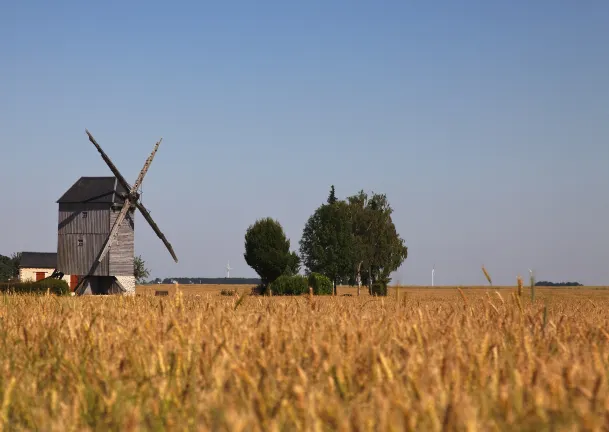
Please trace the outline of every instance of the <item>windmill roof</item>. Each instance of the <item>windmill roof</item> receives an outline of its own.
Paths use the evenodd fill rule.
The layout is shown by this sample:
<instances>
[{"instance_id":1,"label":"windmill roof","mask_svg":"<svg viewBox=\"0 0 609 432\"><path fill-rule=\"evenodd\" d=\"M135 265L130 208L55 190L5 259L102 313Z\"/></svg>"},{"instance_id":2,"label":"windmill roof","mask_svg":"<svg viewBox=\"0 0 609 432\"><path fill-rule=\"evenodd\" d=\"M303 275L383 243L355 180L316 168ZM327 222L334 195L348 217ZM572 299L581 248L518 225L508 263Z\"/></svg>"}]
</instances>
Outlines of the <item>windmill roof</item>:
<instances>
[{"instance_id":1,"label":"windmill roof","mask_svg":"<svg viewBox=\"0 0 609 432\"><path fill-rule=\"evenodd\" d=\"M55 268L57 264L57 253L51 252L22 252L19 266L22 268Z\"/></svg>"},{"instance_id":2,"label":"windmill roof","mask_svg":"<svg viewBox=\"0 0 609 432\"><path fill-rule=\"evenodd\" d=\"M116 177L112 176L110 177L82 177L73 184L59 199L56 203L106 203L111 204L124 202L117 194L129 192L117 181Z\"/></svg>"}]
</instances>

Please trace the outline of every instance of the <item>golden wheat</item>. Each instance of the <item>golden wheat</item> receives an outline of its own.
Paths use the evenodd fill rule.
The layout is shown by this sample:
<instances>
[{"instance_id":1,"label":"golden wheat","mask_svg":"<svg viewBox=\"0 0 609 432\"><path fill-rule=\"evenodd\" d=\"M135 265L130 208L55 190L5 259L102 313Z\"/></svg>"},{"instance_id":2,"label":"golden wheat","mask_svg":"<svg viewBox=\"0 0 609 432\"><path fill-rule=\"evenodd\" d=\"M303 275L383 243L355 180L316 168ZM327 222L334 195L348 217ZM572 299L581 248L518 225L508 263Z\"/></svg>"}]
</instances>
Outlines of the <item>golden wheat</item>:
<instances>
[{"instance_id":1,"label":"golden wheat","mask_svg":"<svg viewBox=\"0 0 609 432\"><path fill-rule=\"evenodd\" d=\"M0 296L0 428L7 430L229 430L233 431L326 430L508 430L531 431L554 430L600 430L609 423L609 292L605 290L538 289L536 302L517 295L515 286L502 295L497 289L437 289L428 291L401 287L399 301L395 292L386 298L321 296L277 297L248 296L248 290L238 289L239 296L224 297L216 293L188 295L179 289L173 296L100 297Z\"/></svg>"}]
</instances>

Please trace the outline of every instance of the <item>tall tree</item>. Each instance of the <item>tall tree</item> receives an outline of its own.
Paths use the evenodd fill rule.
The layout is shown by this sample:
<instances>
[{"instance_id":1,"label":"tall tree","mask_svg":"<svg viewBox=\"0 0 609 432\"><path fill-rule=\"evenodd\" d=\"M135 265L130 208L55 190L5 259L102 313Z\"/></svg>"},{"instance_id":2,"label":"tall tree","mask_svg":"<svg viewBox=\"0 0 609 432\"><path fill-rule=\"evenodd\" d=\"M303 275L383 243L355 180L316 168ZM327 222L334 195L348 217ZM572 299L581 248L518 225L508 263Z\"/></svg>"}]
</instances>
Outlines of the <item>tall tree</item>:
<instances>
[{"instance_id":1,"label":"tall tree","mask_svg":"<svg viewBox=\"0 0 609 432\"><path fill-rule=\"evenodd\" d=\"M245 249L244 258L248 265L253 268L260 277L264 285L267 286L280 276L284 274L297 274L300 268L300 259L296 253L290 251L290 241L285 234L283 228L279 222L271 218L267 217L256 221L256 222L248 227L245 236Z\"/></svg>"},{"instance_id":2,"label":"tall tree","mask_svg":"<svg viewBox=\"0 0 609 432\"><path fill-rule=\"evenodd\" d=\"M407 248L397 232L391 216L393 212L385 194L378 194L374 193L369 197L363 190L347 199L351 210L354 240L353 260L352 265L357 281L365 281L369 288L376 280L385 284L390 282L389 275L399 267L407 257Z\"/></svg>"},{"instance_id":3,"label":"tall tree","mask_svg":"<svg viewBox=\"0 0 609 432\"><path fill-rule=\"evenodd\" d=\"M351 274L353 243L352 227L348 204L343 201L336 201L331 204L322 204L309 218L305 225L300 243L300 251L302 259L308 271L320 273L330 278L333 282L335 296L337 292L337 283Z\"/></svg>"}]
</instances>

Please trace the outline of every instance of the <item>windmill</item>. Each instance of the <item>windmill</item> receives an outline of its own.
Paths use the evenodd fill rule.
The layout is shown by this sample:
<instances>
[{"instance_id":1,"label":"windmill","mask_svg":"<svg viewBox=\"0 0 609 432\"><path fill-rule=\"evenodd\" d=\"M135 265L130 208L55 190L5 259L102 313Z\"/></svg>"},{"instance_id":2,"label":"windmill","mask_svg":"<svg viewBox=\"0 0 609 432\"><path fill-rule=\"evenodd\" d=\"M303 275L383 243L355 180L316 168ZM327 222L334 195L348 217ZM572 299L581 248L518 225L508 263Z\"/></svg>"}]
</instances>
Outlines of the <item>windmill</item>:
<instances>
[{"instance_id":1,"label":"windmill","mask_svg":"<svg viewBox=\"0 0 609 432\"><path fill-rule=\"evenodd\" d=\"M434 279L435 267L435 263L432 268L431 277L431 285L433 288L434 284Z\"/></svg>"},{"instance_id":2,"label":"windmill","mask_svg":"<svg viewBox=\"0 0 609 432\"><path fill-rule=\"evenodd\" d=\"M77 295L122 293L133 294L135 290L135 280L133 268L134 256L134 213L137 208L156 234L161 239L176 263L178 259L171 245L152 218L149 211L142 205L139 192L144 178L160 145L162 137L155 145L133 185L128 183L99 145L89 131L85 129L90 142L94 145L114 175L113 177L82 177L57 201L59 208L58 243L57 268L65 274L78 275L78 283L73 288Z\"/></svg>"},{"instance_id":3,"label":"windmill","mask_svg":"<svg viewBox=\"0 0 609 432\"><path fill-rule=\"evenodd\" d=\"M230 263L228 262L226 267L227 273L226 279L230 278L230 270L232 270L231 266L230 268Z\"/></svg>"}]
</instances>

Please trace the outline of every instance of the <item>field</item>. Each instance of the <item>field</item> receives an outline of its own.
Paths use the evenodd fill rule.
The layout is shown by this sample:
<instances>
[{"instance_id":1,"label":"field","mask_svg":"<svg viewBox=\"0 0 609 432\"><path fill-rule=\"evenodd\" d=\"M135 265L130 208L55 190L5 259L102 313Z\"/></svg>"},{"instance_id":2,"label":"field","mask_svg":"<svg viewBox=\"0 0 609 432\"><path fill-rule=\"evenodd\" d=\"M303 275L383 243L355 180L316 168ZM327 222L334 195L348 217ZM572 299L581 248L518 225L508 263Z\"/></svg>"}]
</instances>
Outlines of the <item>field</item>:
<instances>
[{"instance_id":1,"label":"field","mask_svg":"<svg viewBox=\"0 0 609 432\"><path fill-rule=\"evenodd\" d=\"M531 431L558 430L606 430L609 426L609 289L537 289L534 304L527 288L519 298L515 288L393 288L387 298L356 296L353 288L341 287L339 294L355 294L351 297L299 297L221 296L218 292L228 286L182 286L167 297L154 297L154 289L175 290L174 286L137 287L138 297L107 297L1 296L0 301L0 430L249 430L355 430L360 431L401 430L508 430ZM240 287L239 292L249 293L249 287Z\"/></svg>"}]
</instances>

